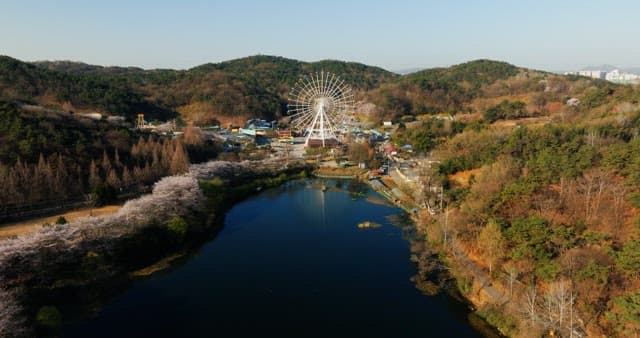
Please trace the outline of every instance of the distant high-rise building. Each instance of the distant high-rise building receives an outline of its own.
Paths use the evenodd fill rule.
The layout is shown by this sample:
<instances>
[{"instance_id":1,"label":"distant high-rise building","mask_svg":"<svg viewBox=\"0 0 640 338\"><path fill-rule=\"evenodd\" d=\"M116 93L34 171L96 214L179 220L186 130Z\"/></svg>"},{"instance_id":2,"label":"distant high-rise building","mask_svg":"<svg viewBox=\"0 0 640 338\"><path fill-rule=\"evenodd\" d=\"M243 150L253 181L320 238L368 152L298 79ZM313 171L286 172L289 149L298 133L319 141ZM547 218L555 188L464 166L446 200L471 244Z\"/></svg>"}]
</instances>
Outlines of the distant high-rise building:
<instances>
[{"instance_id":1,"label":"distant high-rise building","mask_svg":"<svg viewBox=\"0 0 640 338\"><path fill-rule=\"evenodd\" d=\"M578 75L594 78L599 79L606 79L606 76L607 72L599 70L580 70L582 71L578 71Z\"/></svg>"},{"instance_id":2,"label":"distant high-rise building","mask_svg":"<svg viewBox=\"0 0 640 338\"><path fill-rule=\"evenodd\" d=\"M631 73L623 72L617 69L608 72L600 70L585 70L570 72L565 72L564 75L578 75L598 79L606 80L611 82L620 83L640 83L640 75L635 74Z\"/></svg>"},{"instance_id":3,"label":"distant high-rise building","mask_svg":"<svg viewBox=\"0 0 640 338\"><path fill-rule=\"evenodd\" d=\"M636 83L640 82L640 75L635 74L631 73L621 72L620 70L616 69L606 74L606 80L613 82L620 83Z\"/></svg>"}]
</instances>

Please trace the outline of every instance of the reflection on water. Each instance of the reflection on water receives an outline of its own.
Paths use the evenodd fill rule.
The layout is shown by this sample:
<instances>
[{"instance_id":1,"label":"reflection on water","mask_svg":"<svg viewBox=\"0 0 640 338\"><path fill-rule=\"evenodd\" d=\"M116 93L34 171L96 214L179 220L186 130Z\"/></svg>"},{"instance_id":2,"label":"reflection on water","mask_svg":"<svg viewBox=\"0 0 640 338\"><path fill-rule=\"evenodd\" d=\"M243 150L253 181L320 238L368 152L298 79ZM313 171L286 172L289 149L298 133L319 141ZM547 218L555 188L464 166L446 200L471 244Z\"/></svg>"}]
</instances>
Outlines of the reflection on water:
<instances>
[{"instance_id":1,"label":"reflection on water","mask_svg":"<svg viewBox=\"0 0 640 338\"><path fill-rule=\"evenodd\" d=\"M326 180L288 182L282 187L265 191L237 205L227 213L224 227L217 237L184 263L168 272L137 281L123 294L117 297L93 318L65 323L64 335L74 337L112 337L116 336L193 337L275 335L280 337L329 336L408 337L427 336L475 337L479 335L468 325L466 308L443 295L425 297L410 280L416 273L416 267L410 260L410 240L414 237L410 221L400 209L382 204L370 203L368 199L380 197L366 187L356 186L349 188L349 182ZM357 225L366 221L381 224L366 230L358 229Z\"/></svg>"}]
</instances>

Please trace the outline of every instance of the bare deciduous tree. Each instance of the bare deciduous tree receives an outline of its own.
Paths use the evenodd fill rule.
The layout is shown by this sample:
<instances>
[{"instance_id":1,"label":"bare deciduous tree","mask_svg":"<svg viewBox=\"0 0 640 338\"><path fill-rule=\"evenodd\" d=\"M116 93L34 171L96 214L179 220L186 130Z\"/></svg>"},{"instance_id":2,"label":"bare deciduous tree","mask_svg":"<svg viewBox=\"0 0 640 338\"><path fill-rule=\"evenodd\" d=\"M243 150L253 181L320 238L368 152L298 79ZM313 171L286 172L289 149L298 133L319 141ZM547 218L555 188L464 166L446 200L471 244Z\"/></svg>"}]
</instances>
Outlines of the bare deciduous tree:
<instances>
[{"instance_id":1,"label":"bare deciduous tree","mask_svg":"<svg viewBox=\"0 0 640 338\"><path fill-rule=\"evenodd\" d=\"M504 265L503 266L503 270L505 273L506 280L509 287L509 295L511 301L513 298L513 290L514 284L517 280L518 276L518 270L515 265L511 262L508 263Z\"/></svg>"},{"instance_id":2,"label":"bare deciduous tree","mask_svg":"<svg viewBox=\"0 0 640 338\"><path fill-rule=\"evenodd\" d=\"M537 295L537 286L533 282L526 290L523 297L524 303L522 308L525 319L529 324L531 328L535 327L538 319L537 308L537 300L538 302Z\"/></svg>"},{"instance_id":3,"label":"bare deciduous tree","mask_svg":"<svg viewBox=\"0 0 640 338\"><path fill-rule=\"evenodd\" d=\"M489 274L491 275L494 265L501 260L504 255L504 251L505 241L501 231L500 226L495 220L490 220L481 231L478 237L478 246L485 257L489 268Z\"/></svg>"}]
</instances>

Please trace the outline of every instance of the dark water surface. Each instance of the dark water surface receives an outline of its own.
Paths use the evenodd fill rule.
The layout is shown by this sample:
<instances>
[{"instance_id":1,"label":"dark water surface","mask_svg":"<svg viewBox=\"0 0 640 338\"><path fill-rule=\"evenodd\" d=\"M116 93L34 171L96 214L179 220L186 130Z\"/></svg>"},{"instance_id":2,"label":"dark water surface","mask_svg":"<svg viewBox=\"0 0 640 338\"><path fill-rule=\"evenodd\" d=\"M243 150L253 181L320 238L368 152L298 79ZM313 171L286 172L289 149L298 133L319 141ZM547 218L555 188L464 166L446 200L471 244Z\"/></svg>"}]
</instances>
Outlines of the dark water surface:
<instances>
[{"instance_id":1,"label":"dark water surface","mask_svg":"<svg viewBox=\"0 0 640 338\"><path fill-rule=\"evenodd\" d=\"M108 303L96 317L68 322L62 328L65 337L234 337L257 336L282 337L480 337L467 322L467 309L444 295L432 297L422 295L410 280L416 269L410 261L409 243L403 237L403 230L389 221L403 214L401 209L370 201L378 196L368 189L364 197L353 198L344 190L335 188L335 184L347 186L346 181L293 181L282 187L265 191L236 205L227 213L223 230L182 265L135 282L131 287ZM357 223L371 221L382 224L380 228L358 229ZM317 186L323 183L330 187L325 192Z\"/></svg>"}]
</instances>

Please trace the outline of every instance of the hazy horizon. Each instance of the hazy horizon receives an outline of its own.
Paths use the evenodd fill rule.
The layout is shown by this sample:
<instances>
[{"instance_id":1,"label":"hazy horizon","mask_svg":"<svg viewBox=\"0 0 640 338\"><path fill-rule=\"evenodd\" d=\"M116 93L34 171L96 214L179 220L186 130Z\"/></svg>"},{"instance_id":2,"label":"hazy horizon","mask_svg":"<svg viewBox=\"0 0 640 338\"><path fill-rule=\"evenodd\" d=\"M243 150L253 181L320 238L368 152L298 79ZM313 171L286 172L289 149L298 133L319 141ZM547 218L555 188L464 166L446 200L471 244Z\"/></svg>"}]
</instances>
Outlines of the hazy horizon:
<instances>
[{"instance_id":1,"label":"hazy horizon","mask_svg":"<svg viewBox=\"0 0 640 338\"><path fill-rule=\"evenodd\" d=\"M428 1L407 1L392 4L385 1L352 1L347 3L331 0L312 2L274 1L270 2L240 1L229 3L194 1L179 4L163 1L88 3L78 1L40 2L30 0L0 4L0 28L4 33L1 53L25 61L73 61L102 66L185 69L211 62L215 63L255 55L274 55L309 62L329 59L362 63L396 72L404 70L443 67L478 59L500 60L522 67L551 71L577 70L587 66L611 64L621 68L639 67L635 57L640 54L640 48L633 43L638 26L633 16L640 11L640 3L629 1L568 1L561 3L546 0L524 4L498 0L481 2L457 1L443 3Z\"/></svg>"},{"instance_id":2,"label":"hazy horizon","mask_svg":"<svg viewBox=\"0 0 640 338\"><path fill-rule=\"evenodd\" d=\"M451 64L436 65L428 67L411 67L396 69L388 69L378 65L363 63L363 62L348 60L342 60L334 58L330 59L312 60L301 60L281 55L253 54L255 55L248 55L232 59L214 61L210 61L183 68L161 67L149 68L136 65L116 64L100 64L90 63L83 60L63 59L39 59L29 60L17 58L22 61L31 63L46 62L67 62L87 64L91 66L132 68L140 68L146 70L162 69L181 70L186 70L209 63L216 63L227 62L239 59L256 56L262 56L281 57L298 61L311 63L325 61L354 62L364 64L368 66L378 67L388 71L400 74L407 74L426 69L442 67L447 67L462 63L479 60L480 59L467 60ZM560 72L584 70L596 70L604 66L612 66L618 69L629 69L640 70L640 67L624 65L613 65L605 63L586 65L578 65L573 69L548 69L528 67L523 65L514 64L508 60L504 60L490 59L493 61L507 62L516 66L552 72ZM5 55L13 58L17 57L10 55Z\"/></svg>"}]
</instances>

